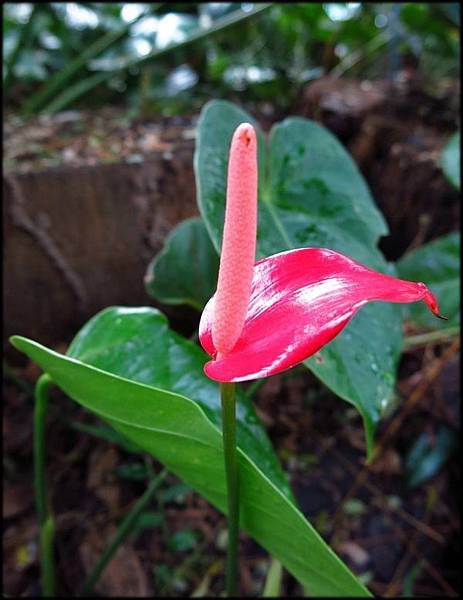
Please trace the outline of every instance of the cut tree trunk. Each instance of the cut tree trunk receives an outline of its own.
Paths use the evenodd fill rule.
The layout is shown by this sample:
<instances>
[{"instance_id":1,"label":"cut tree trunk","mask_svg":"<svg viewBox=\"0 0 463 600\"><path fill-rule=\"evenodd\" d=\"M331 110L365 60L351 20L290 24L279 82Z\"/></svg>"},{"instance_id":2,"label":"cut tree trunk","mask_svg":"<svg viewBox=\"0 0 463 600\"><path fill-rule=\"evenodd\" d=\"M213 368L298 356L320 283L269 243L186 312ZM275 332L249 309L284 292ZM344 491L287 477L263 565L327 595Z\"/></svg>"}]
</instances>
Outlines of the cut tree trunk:
<instances>
[{"instance_id":1,"label":"cut tree trunk","mask_svg":"<svg viewBox=\"0 0 463 600\"><path fill-rule=\"evenodd\" d=\"M153 254L160 250L167 233L181 220L197 214L192 159L192 141L177 145L174 153L157 152L140 164L120 164L55 168L33 173L6 174L3 181L4 273L4 343L11 334L25 335L45 344L55 344L69 339L70 332L76 331L88 318L106 306L117 304L126 305L154 304L144 291L143 278L146 267Z\"/></svg>"}]
</instances>

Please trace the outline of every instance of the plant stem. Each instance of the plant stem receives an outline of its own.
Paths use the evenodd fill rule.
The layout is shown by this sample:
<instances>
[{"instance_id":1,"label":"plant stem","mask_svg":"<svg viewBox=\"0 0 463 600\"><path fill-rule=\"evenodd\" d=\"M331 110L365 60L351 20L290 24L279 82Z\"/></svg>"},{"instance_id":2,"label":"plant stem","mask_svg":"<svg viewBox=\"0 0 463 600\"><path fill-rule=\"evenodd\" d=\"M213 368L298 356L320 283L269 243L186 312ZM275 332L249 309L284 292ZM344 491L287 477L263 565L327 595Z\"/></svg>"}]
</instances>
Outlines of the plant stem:
<instances>
[{"instance_id":1,"label":"plant stem","mask_svg":"<svg viewBox=\"0 0 463 600\"><path fill-rule=\"evenodd\" d=\"M55 584L54 577L54 567L53 550L54 528L53 517L48 502L45 475L45 422L48 404L48 390L53 382L48 374L44 372L38 380L35 387L34 428L33 452L34 474L34 487L39 528L42 593L44 597L53 597Z\"/></svg>"},{"instance_id":2,"label":"plant stem","mask_svg":"<svg viewBox=\"0 0 463 600\"><path fill-rule=\"evenodd\" d=\"M226 579L225 586L227 598L236 596L238 545L239 523L239 488L236 445L236 416L235 383L220 383L222 416L223 443L227 489L228 511L228 543L226 565Z\"/></svg>"},{"instance_id":3,"label":"plant stem","mask_svg":"<svg viewBox=\"0 0 463 600\"><path fill-rule=\"evenodd\" d=\"M140 514L148 503L152 498L167 474L167 470L163 469L158 476L152 479L145 491L122 521L116 533L101 555L97 563L92 571L85 581L82 588L81 595L84 596L91 594L96 583L109 562L116 551L130 533Z\"/></svg>"},{"instance_id":4,"label":"plant stem","mask_svg":"<svg viewBox=\"0 0 463 600\"><path fill-rule=\"evenodd\" d=\"M445 341L449 338L460 335L460 329L459 325L454 327L448 327L444 329L423 334L412 336L406 337L404 340L404 348L410 348L428 343Z\"/></svg>"},{"instance_id":5,"label":"plant stem","mask_svg":"<svg viewBox=\"0 0 463 600\"><path fill-rule=\"evenodd\" d=\"M270 563L262 595L262 597L281 597L282 565L276 558L272 557Z\"/></svg>"}]
</instances>

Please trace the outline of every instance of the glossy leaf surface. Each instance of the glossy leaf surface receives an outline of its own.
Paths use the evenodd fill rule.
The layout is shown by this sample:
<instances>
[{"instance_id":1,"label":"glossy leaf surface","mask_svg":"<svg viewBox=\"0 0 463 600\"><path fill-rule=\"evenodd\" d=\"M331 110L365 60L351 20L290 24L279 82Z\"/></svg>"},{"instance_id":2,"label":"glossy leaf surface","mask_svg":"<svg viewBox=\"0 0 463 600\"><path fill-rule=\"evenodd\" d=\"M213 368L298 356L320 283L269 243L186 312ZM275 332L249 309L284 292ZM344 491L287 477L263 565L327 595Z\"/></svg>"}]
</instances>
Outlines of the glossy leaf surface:
<instances>
[{"instance_id":1,"label":"glossy leaf surface","mask_svg":"<svg viewBox=\"0 0 463 600\"><path fill-rule=\"evenodd\" d=\"M206 357L199 347L171 330L164 315L156 309L147 307L137 308L109 307L96 315L77 333L66 354L88 364L123 377L183 395L196 402L215 425L221 427L221 410L219 386L203 374L203 368ZM257 419L251 402L238 390L237 395L238 443L273 482L289 496L291 495L287 482L265 432Z\"/></svg>"},{"instance_id":2,"label":"glossy leaf surface","mask_svg":"<svg viewBox=\"0 0 463 600\"><path fill-rule=\"evenodd\" d=\"M371 268L395 275L393 268L386 264L376 245L379 236L387 233L387 226L375 205L364 181L352 159L332 134L314 122L299 118L289 118L272 128L267 150L262 133L254 122L259 138L258 156L259 166L259 203L257 257L261 258L294 248L309 247L326 247L343 253ZM336 339L320 351L317 363L313 358L305 363L320 379L338 395L356 406L365 420L368 446L372 447L374 427L383 412L393 392L402 339L399 307L388 304L377 303L365 308ZM227 102L211 101L203 110L198 125L195 167L198 205L215 246L219 250L222 234L228 149L233 131L240 122L253 120L247 113Z\"/></svg>"},{"instance_id":3,"label":"glossy leaf surface","mask_svg":"<svg viewBox=\"0 0 463 600\"><path fill-rule=\"evenodd\" d=\"M198 310L202 309L215 290L217 279L219 260L217 252L212 244L202 219L198 218L192 218L184 221L174 228L167 238L164 247L159 254L155 256L149 265L145 277L145 286L148 294L160 302L167 304L186 304L190 305Z\"/></svg>"},{"instance_id":4,"label":"glossy leaf surface","mask_svg":"<svg viewBox=\"0 0 463 600\"><path fill-rule=\"evenodd\" d=\"M221 433L201 406L186 396L134 381L84 363L77 359L59 354L25 338L13 337L12 343L48 372L54 381L72 398L107 421L130 440L150 453L220 510L226 512L226 496ZM288 497L279 489L242 448L238 449L241 489L241 527L274 556L315 596L368 596L368 592L323 541ZM115 343L115 354L121 358L125 352L129 353L126 362L136 362L136 345L124 347ZM96 348L99 363L105 353L110 363L116 366L110 349L103 340ZM82 339L73 345L72 354L83 351ZM92 358L90 347L85 351L87 360ZM117 317L123 320L123 313Z\"/></svg>"},{"instance_id":5,"label":"glossy leaf surface","mask_svg":"<svg viewBox=\"0 0 463 600\"><path fill-rule=\"evenodd\" d=\"M440 161L442 168L448 180L459 190L461 186L460 157L460 132L456 132L449 140L443 150Z\"/></svg>"},{"instance_id":6,"label":"glossy leaf surface","mask_svg":"<svg viewBox=\"0 0 463 600\"><path fill-rule=\"evenodd\" d=\"M454 232L430 242L408 253L398 261L397 266L400 276L408 279L425 280L431 290L439 299L441 313L448 318L448 322L435 319L422 305L412 305L403 307L405 315L423 327L435 329L458 325L460 320L460 232Z\"/></svg>"}]
</instances>

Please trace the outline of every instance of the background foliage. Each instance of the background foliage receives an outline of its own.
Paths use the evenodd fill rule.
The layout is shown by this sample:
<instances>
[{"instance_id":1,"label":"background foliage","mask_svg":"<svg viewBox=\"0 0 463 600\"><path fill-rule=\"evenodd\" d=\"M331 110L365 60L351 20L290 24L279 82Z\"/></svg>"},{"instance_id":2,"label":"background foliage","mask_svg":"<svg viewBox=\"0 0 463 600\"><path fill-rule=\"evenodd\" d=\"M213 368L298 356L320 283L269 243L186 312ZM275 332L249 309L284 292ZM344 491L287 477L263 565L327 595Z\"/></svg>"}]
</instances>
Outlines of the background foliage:
<instances>
[{"instance_id":1,"label":"background foliage","mask_svg":"<svg viewBox=\"0 0 463 600\"><path fill-rule=\"evenodd\" d=\"M305 83L324 74L394 78L419 65L426 84L435 90L448 77L457 77L459 68L459 5L455 3L303 3L283 5L239 3L8 3L4 4L3 79L7 104L26 113L51 112L72 107L90 107L126 101L133 110L157 110L167 114L196 110L211 96L235 99L243 92L249 100L270 101L283 109L288 106Z\"/></svg>"}]
</instances>

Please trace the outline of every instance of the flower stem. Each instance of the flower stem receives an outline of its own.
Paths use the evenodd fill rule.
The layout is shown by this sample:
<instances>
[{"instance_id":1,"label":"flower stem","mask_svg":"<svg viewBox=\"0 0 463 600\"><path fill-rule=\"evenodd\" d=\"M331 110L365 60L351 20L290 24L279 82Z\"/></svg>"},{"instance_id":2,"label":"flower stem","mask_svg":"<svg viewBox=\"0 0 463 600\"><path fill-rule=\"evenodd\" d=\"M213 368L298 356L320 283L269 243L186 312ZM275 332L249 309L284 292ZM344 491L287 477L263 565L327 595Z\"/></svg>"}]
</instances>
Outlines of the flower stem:
<instances>
[{"instance_id":1,"label":"flower stem","mask_svg":"<svg viewBox=\"0 0 463 600\"><path fill-rule=\"evenodd\" d=\"M236 416L235 383L221 383L220 387L221 393L223 441L228 505L228 543L226 565L226 575L225 588L227 597L236 597L238 550L239 518L239 488L236 445Z\"/></svg>"},{"instance_id":2,"label":"flower stem","mask_svg":"<svg viewBox=\"0 0 463 600\"><path fill-rule=\"evenodd\" d=\"M152 479L144 493L137 501L129 513L126 515L114 536L103 552L94 568L84 583L82 589L81 596L87 596L91 594L97 581L116 551L133 529L139 516L152 498L167 475L167 472L164 468L156 477Z\"/></svg>"},{"instance_id":3,"label":"flower stem","mask_svg":"<svg viewBox=\"0 0 463 600\"><path fill-rule=\"evenodd\" d=\"M54 524L48 501L45 477L45 424L48 402L48 390L53 382L48 374L44 372L38 380L35 387L33 458L34 466L34 485L37 515L39 526L42 593L44 597L53 597L55 588L53 546L54 534Z\"/></svg>"}]
</instances>

